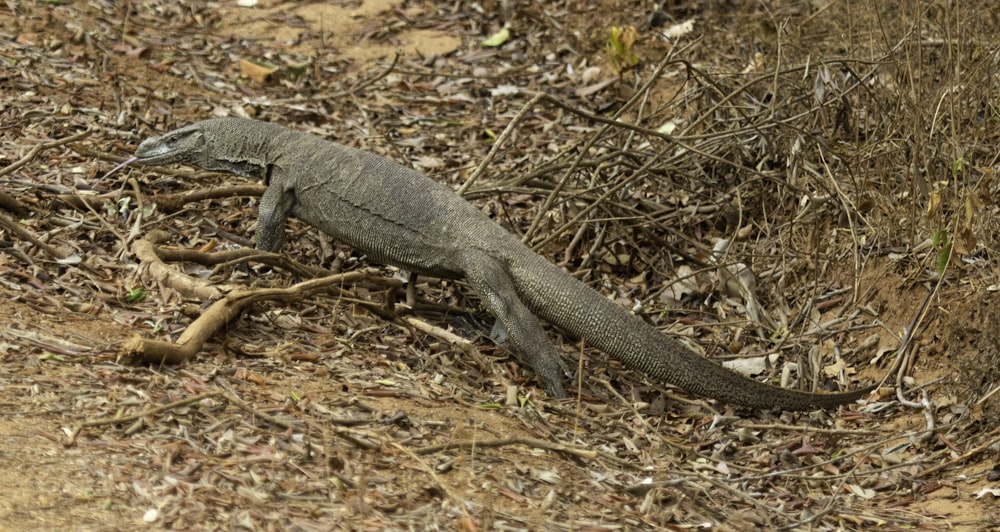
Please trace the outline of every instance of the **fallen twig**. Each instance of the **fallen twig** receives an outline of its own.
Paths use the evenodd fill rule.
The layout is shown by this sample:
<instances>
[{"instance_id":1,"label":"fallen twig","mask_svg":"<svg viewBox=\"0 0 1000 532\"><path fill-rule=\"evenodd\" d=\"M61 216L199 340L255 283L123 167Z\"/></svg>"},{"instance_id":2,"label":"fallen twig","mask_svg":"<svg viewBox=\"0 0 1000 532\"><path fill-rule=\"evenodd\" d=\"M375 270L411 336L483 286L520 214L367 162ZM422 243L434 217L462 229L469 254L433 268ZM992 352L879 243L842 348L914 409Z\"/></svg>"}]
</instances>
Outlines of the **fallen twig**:
<instances>
[{"instance_id":1,"label":"fallen twig","mask_svg":"<svg viewBox=\"0 0 1000 532\"><path fill-rule=\"evenodd\" d=\"M468 505L466 500L448 486L449 484L442 482L440 478L431 466L423 460L411 449L394 442L393 446L419 464L420 466L446 495L450 498L455 506L461 510L463 517L466 521L471 523L472 519L467 510Z\"/></svg>"},{"instance_id":2,"label":"fallen twig","mask_svg":"<svg viewBox=\"0 0 1000 532\"><path fill-rule=\"evenodd\" d=\"M25 207L14 197L0 190L0 209L5 210L17 216L23 216L30 211Z\"/></svg>"},{"instance_id":3,"label":"fallen twig","mask_svg":"<svg viewBox=\"0 0 1000 532\"><path fill-rule=\"evenodd\" d=\"M349 88L340 91L317 94L308 97L300 96L296 96L291 98L275 99L271 99L255 102L259 105L269 106L299 103L309 101L316 102L320 102L355 94L368 87L389 75L395 68L399 59L399 54L395 53L392 62L378 74L368 79L362 81Z\"/></svg>"},{"instance_id":4,"label":"fallen twig","mask_svg":"<svg viewBox=\"0 0 1000 532\"><path fill-rule=\"evenodd\" d=\"M558 452L580 458L593 459L600 457L601 453L590 450L528 437L512 437L494 440L467 440L455 441L443 444L418 448L413 450L414 454L421 455L431 454L450 449L468 449L494 447L503 447L513 445L524 445L530 447Z\"/></svg>"},{"instance_id":5,"label":"fallen twig","mask_svg":"<svg viewBox=\"0 0 1000 532\"><path fill-rule=\"evenodd\" d=\"M195 189L181 193L157 195L153 199L163 213L175 212L183 208L186 204L211 199L228 198L242 196L261 196L266 189L266 185L247 185L227 186Z\"/></svg>"},{"instance_id":6,"label":"fallen twig","mask_svg":"<svg viewBox=\"0 0 1000 532\"><path fill-rule=\"evenodd\" d=\"M10 220L5 214L0 213L0 226L8 230L42 250L49 255L58 260L67 259L72 253L62 251L42 241L33 233L19 224Z\"/></svg>"},{"instance_id":7,"label":"fallen twig","mask_svg":"<svg viewBox=\"0 0 1000 532\"><path fill-rule=\"evenodd\" d=\"M165 264L160 258L157 251L156 244L165 241L169 236L166 232L159 230L153 230L143 238L137 240L131 245L132 252L136 255L149 278L181 293L186 297L201 299L220 299L227 291L236 290L235 286L220 285L207 280L189 276Z\"/></svg>"},{"instance_id":8,"label":"fallen twig","mask_svg":"<svg viewBox=\"0 0 1000 532\"><path fill-rule=\"evenodd\" d=\"M69 435L65 445L69 446L73 445L78 434L83 428L92 427L110 424L115 424L138 420L144 417L191 404L212 397L218 396L224 393L221 389L216 391L208 392L162 405L130 415L96 419L97 420L89 420L76 425Z\"/></svg>"},{"instance_id":9,"label":"fallen twig","mask_svg":"<svg viewBox=\"0 0 1000 532\"><path fill-rule=\"evenodd\" d=\"M406 316L401 319L416 329L456 346L472 359L481 368L486 371L490 371L493 367L472 342L441 328L428 323L413 316ZM496 377L505 387L510 385L501 373L493 371Z\"/></svg>"},{"instance_id":10,"label":"fallen twig","mask_svg":"<svg viewBox=\"0 0 1000 532\"><path fill-rule=\"evenodd\" d=\"M512 120L509 122L501 134L492 145L487 155L477 167L473 173L457 191L458 195L463 195L478 179L490 165L502 146L524 116L535 107L535 105L545 97L544 93L539 93L522 107Z\"/></svg>"},{"instance_id":11,"label":"fallen twig","mask_svg":"<svg viewBox=\"0 0 1000 532\"><path fill-rule=\"evenodd\" d=\"M93 133L89 129L70 136L55 140L34 145L25 156L6 167L0 169L0 177L9 174L25 165L34 159L41 151L61 146L81 140Z\"/></svg>"},{"instance_id":12,"label":"fallen twig","mask_svg":"<svg viewBox=\"0 0 1000 532\"><path fill-rule=\"evenodd\" d=\"M242 400L224 379L217 377L214 382L225 390L224 398L240 409L273 425L286 429L300 428L300 424L297 420L294 422L288 422L253 408L250 404ZM374 450L379 448L379 446L359 438L348 430L341 427L332 427L334 434L359 448L367 450Z\"/></svg>"},{"instance_id":13,"label":"fallen twig","mask_svg":"<svg viewBox=\"0 0 1000 532\"><path fill-rule=\"evenodd\" d=\"M172 262L184 262L200 264L206 266L214 266L217 270L236 263L251 261L286 270L296 275L307 278L314 278L327 276L337 273L320 267L307 265L294 260L284 254L266 252L247 247L208 252L192 249L167 248L161 246L157 246L152 250L160 260Z\"/></svg>"},{"instance_id":14,"label":"fallen twig","mask_svg":"<svg viewBox=\"0 0 1000 532\"><path fill-rule=\"evenodd\" d=\"M179 364L188 360L200 351L206 341L238 315L248 306L261 301L271 300L294 301L313 294L327 291L360 281L382 282L387 286L400 281L384 278L374 270L361 270L302 282L287 288L240 289L228 294L213 304L181 334L176 343L147 339L135 334L121 349L126 356L137 356L147 363L162 364Z\"/></svg>"},{"instance_id":15,"label":"fallen twig","mask_svg":"<svg viewBox=\"0 0 1000 532\"><path fill-rule=\"evenodd\" d=\"M953 459L922 471L914 475L912 479L917 479L922 478L950 467L956 466L985 451L1000 443L1000 436L996 436L1000 431L1000 426L991 431L987 436L995 436L985 443L972 449Z\"/></svg>"}]
</instances>

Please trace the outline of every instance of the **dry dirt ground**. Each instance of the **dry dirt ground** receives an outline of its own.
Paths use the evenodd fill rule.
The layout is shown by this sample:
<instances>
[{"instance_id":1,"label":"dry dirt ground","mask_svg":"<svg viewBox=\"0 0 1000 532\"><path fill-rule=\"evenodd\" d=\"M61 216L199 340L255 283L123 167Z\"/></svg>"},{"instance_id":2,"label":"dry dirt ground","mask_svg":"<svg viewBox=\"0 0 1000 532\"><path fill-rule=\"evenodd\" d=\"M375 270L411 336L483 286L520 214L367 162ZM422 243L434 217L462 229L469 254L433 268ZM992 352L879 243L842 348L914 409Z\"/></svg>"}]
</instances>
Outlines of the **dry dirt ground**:
<instances>
[{"instance_id":1,"label":"dry dirt ground","mask_svg":"<svg viewBox=\"0 0 1000 532\"><path fill-rule=\"evenodd\" d=\"M1000 16L993 2L756 1L444 2L361 0L350 2L128 2L7 0L0 16L0 528L89 530L566 529L986 530L1000 522L1000 369L996 206L1000 110ZM373 284L330 288L316 295L252 304L183 365L142 364L125 347L137 338L173 341L216 299L234 288L288 287L314 276L292 263L335 271L366 267L364 257L293 220L285 259L232 258L249 243L259 187L251 180L181 168L130 168L102 178L144 138L197 119L226 115L251 116L292 126L396 159L456 187L475 179L465 196L581 279L718 360L743 362L760 380L827 391L879 384L867 401L835 411L802 414L750 411L708 401L646 379L597 352L551 333L579 377L564 402L544 396L532 374L489 342L489 321L461 284L421 278L416 309L393 318L386 301L400 298ZM746 263L755 283L725 275ZM713 260L712 247L728 238L728 252ZM156 229L166 233L155 254L149 236ZM486 357L468 356L463 337Z\"/></svg>"}]
</instances>

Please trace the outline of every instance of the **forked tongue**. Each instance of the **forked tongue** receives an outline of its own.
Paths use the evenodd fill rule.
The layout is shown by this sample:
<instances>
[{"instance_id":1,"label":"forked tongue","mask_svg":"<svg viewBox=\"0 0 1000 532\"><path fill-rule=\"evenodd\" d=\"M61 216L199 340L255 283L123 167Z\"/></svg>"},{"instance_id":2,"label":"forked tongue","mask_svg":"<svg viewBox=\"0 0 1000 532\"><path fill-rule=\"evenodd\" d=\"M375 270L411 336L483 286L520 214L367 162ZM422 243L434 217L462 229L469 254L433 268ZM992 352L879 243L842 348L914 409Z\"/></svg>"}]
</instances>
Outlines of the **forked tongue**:
<instances>
[{"instance_id":1,"label":"forked tongue","mask_svg":"<svg viewBox=\"0 0 1000 532\"><path fill-rule=\"evenodd\" d=\"M102 181L108 178L123 168L138 160L140 158L133 156L116 166L105 174L101 179Z\"/></svg>"}]
</instances>

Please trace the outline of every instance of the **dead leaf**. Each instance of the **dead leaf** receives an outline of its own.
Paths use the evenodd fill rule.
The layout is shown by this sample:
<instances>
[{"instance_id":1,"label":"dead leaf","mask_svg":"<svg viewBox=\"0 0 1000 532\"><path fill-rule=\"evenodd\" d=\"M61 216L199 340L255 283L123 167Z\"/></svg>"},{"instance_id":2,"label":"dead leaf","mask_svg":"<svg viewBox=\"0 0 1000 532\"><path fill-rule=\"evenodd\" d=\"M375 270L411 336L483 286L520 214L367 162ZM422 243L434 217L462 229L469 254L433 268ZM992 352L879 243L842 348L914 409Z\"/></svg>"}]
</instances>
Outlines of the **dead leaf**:
<instances>
[{"instance_id":1,"label":"dead leaf","mask_svg":"<svg viewBox=\"0 0 1000 532\"><path fill-rule=\"evenodd\" d=\"M245 59L241 59L239 63L241 74L246 77L261 85L267 85L276 81L276 73L278 68L272 65L265 63L261 63Z\"/></svg>"}]
</instances>

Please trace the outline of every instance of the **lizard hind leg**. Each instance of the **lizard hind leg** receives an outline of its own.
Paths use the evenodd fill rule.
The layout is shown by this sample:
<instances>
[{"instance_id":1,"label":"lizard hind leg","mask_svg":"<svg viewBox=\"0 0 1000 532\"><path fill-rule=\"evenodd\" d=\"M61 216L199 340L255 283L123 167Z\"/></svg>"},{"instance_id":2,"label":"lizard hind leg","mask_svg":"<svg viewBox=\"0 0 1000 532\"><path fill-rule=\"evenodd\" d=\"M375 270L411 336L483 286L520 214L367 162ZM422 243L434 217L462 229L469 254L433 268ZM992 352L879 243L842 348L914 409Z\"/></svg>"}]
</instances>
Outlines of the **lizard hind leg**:
<instances>
[{"instance_id":1,"label":"lizard hind leg","mask_svg":"<svg viewBox=\"0 0 1000 532\"><path fill-rule=\"evenodd\" d=\"M522 301L515 288L512 278L502 262L484 253L472 253L463 262L465 278L480 297L483 305L496 319L498 327L506 333L506 343L514 354L533 369L545 387L548 394L555 397L565 397L561 379L569 373L558 352L547 336L539 321Z\"/></svg>"}]
</instances>

